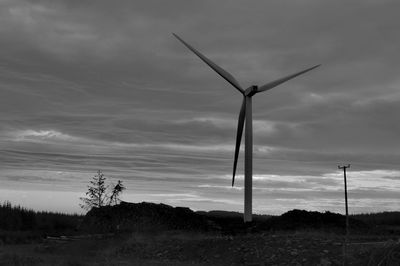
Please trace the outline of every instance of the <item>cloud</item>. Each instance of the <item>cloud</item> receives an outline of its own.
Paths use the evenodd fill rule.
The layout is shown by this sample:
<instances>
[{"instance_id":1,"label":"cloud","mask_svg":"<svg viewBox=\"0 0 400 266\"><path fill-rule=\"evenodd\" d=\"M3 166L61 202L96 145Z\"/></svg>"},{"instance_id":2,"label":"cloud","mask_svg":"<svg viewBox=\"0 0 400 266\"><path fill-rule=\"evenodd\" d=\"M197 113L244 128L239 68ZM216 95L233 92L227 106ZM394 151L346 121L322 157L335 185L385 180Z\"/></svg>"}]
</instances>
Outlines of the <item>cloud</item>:
<instances>
[{"instance_id":1,"label":"cloud","mask_svg":"<svg viewBox=\"0 0 400 266\"><path fill-rule=\"evenodd\" d=\"M76 140L76 138L60 132L52 130L41 130L37 131L33 130L22 130L24 131L19 131L14 133L15 135L15 140L18 141L34 141L51 140L72 141Z\"/></svg>"},{"instance_id":2,"label":"cloud","mask_svg":"<svg viewBox=\"0 0 400 266\"><path fill-rule=\"evenodd\" d=\"M382 178L393 180L400 180L400 176L396 175L397 176L383 176Z\"/></svg>"},{"instance_id":3,"label":"cloud","mask_svg":"<svg viewBox=\"0 0 400 266\"><path fill-rule=\"evenodd\" d=\"M223 199L217 198L230 179L238 113L240 108L241 95L170 35L175 32L235 76L244 87L255 84L259 85L319 63L321 67L265 93L257 94L253 101L255 185L260 186L260 193L268 188L288 191L276 196L287 204L300 191L310 188L320 192L338 187L341 182L341 172L335 172L338 163L348 162L353 164L349 175L349 185L358 190L357 195L368 195L368 189L374 189L383 199L375 203L382 208L386 190L391 191L388 181L397 180L400 155L398 118L400 98L398 72L399 67L398 48L400 44L398 16L399 3L395 1L338 1L327 3L313 0L298 2L277 2L255 1L245 5L239 1L192 1L174 0L166 6L155 0L143 2L122 1L117 4L106 1L6 1L0 3L0 148L1 170L75 171L85 173L96 171L100 166L114 175L137 180L144 191L167 190L176 194L174 187L179 182L191 186L210 185L199 189L204 193L202 201L186 201L197 208L205 206L223 207ZM320 208L334 206L323 200L319 203L308 198L310 205ZM225 203L232 209L242 205L231 198ZM243 172L243 155L240 151L238 174ZM364 199L360 199L360 210L367 209ZM26 180L15 172L15 179L22 183ZM40 176L32 175L34 180L40 181Z\"/></svg>"}]
</instances>

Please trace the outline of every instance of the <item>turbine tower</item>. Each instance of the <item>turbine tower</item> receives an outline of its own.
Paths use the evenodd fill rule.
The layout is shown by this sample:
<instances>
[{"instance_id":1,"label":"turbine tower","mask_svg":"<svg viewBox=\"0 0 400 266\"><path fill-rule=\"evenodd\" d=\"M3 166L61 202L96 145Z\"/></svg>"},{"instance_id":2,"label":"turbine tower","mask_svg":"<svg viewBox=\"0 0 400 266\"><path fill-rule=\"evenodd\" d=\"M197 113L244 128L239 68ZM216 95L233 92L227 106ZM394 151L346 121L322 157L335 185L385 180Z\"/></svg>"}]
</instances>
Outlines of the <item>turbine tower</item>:
<instances>
[{"instance_id":1,"label":"turbine tower","mask_svg":"<svg viewBox=\"0 0 400 266\"><path fill-rule=\"evenodd\" d=\"M259 87L254 85L251 86L246 89L243 89L237 80L229 73L220 67L198 51L174 33L172 34L203 61L240 92L243 96L241 108L239 113L236 140L236 144L234 156L232 186L234 186L238 155L244 126L245 124L245 146L244 169L244 185L245 189L244 196L244 222L252 222L252 172L253 142L252 115L252 97L257 93L269 90L287 81L314 69L321 65L316 65L299 72L295 73L273 81Z\"/></svg>"}]
</instances>

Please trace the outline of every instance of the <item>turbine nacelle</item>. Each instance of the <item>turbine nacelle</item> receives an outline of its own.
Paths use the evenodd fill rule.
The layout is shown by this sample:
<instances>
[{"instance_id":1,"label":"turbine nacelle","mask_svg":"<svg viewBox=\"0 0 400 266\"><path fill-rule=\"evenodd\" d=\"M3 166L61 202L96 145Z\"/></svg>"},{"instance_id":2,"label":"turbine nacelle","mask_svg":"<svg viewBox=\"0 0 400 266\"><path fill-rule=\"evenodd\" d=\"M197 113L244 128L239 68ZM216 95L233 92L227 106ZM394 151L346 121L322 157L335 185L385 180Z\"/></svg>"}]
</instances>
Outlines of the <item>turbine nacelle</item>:
<instances>
[{"instance_id":1,"label":"turbine nacelle","mask_svg":"<svg viewBox=\"0 0 400 266\"><path fill-rule=\"evenodd\" d=\"M251 86L244 91L243 95L249 97L253 96L254 95L258 92L258 87L257 85L253 85Z\"/></svg>"}]
</instances>

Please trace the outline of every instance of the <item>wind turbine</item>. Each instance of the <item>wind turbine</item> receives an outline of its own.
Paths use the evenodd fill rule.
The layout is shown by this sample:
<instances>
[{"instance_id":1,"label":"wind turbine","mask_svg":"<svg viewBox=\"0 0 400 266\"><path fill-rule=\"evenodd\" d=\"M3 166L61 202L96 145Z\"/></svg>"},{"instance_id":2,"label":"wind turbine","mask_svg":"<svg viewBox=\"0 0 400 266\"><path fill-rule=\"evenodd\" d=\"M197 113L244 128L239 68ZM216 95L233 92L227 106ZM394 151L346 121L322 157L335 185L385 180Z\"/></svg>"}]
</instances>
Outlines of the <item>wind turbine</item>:
<instances>
[{"instance_id":1,"label":"wind turbine","mask_svg":"<svg viewBox=\"0 0 400 266\"><path fill-rule=\"evenodd\" d=\"M245 176L244 185L245 189L244 196L244 222L252 222L252 168L253 146L252 112L252 97L257 93L269 90L287 81L314 69L320 66L319 64L296 73L284 77L273 81L259 87L255 85L251 86L244 90L239 83L232 75L222 68L220 67L174 33L172 34L203 61L240 92L244 96L239 114L236 139L236 144L234 156L232 186L234 185L237 162L244 125L245 123L245 146L244 169L244 178Z\"/></svg>"}]
</instances>

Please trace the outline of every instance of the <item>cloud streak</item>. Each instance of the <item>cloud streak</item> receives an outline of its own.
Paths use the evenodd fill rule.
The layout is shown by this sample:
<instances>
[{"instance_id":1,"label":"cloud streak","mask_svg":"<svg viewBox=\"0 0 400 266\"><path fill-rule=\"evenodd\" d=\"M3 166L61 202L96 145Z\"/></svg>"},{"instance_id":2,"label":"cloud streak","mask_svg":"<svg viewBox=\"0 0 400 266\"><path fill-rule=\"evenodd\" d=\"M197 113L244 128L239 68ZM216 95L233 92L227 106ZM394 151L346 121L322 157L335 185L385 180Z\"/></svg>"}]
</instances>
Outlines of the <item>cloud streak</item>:
<instances>
[{"instance_id":1,"label":"cloud streak","mask_svg":"<svg viewBox=\"0 0 400 266\"><path fill-rule=\"evenodd\" d=\"M328 3L312 0L297 2L277 2L253 1L245 5L239 1L191 1L175 0L166 5L156 0L142 2L122 1L117 4L106 1L4 1L0 4L0 183L12 193L33 188L46 192L52 183L61 191L70 190L70 197L82 189L83 182L100 168L111 177L122 178L128 183L127 199L162 201L161 194L168 194L168 203L200 209L220 209L241 210L243 192L229 187L237 118L241 97L233 88L172 38L171 32L176 32L236 77L244 86L259 85L321 62L323 67L254 98L254 167L256 191L255 207L258 212L275 213L292 207L340 211L341 172L335 172L338 163L352 163L348 186L354 189L354 211L395 210L400 168L398 164L400 156L398 112L400 100L398 72L400 59L397 51L400 44L398 16L399 3L395 1L337 1ZM243 172L241 152L238 173ZM71 173L64 177L57 172Z\"/></svg>"}]
</instances>

